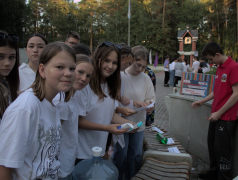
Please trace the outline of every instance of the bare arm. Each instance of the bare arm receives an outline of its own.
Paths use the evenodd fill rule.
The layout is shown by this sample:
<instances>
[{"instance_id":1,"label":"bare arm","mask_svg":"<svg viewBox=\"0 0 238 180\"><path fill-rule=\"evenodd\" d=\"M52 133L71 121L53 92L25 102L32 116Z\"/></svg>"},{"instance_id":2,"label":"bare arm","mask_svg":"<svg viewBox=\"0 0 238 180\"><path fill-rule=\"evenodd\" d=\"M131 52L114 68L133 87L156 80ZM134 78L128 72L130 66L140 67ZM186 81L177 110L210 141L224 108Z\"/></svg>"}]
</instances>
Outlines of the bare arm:
<instances>
[{"instance_id":1,"label":"bare arm","mask_svg":"<svg viewBox=\"0 0 238 180\"><path fill-rule=\"evenodd\" d=\"M78 122L78 126L80 129L91 130L106 131L116 135L123 134L128 130L120 130L116 129L123 123L118 124L114 124L106 125L99 124L89 121L85 119L81 116L79 116Z\"/></svg>"},{"instance_id":2,"label":"bare arm","mask_svg":"<svg viewBox=\"0 0 238 180\"><path fill-rule=\"evenodd\" d=\"M214 93L213 92L211 93L206 97L199 101L193 102L191 106L192 108L196 109L202 105L203 104L207 102L208 101L212 100L214 97Z\"/></svg>"},{"instance_id":3,"label":"bare arm","mask_svg":"<svg viewBox=\"0 0 238 180\"><path fill-rule=\"evenodd\" d=\"M117 124L131 123L132 123L132 122L121 117L117 114L116 115L115 111L112 119L112 123Z\"/></svg>"},{"instance_id":4,"label":"bare arm","mask_svg":"<svg viewBox=\"0 0 238 180\"><path fill-rule=\"evenodd\" d=\"M10 168L8 168L4 166L0 166L0 180L12 180L12 169Z\"/></svg>"},{"instance_id":5,"label":"bare arm","mask_svg":"<svg viewBox=\"0 0 238 180\"><path fill-rule=\"evenodd\" d=\"M137 113L137 111L130 109L132 108L126 107L117 107L116 109L116 113L118 113L122 114L127 117Z\"/></svg>"}]
</instances>

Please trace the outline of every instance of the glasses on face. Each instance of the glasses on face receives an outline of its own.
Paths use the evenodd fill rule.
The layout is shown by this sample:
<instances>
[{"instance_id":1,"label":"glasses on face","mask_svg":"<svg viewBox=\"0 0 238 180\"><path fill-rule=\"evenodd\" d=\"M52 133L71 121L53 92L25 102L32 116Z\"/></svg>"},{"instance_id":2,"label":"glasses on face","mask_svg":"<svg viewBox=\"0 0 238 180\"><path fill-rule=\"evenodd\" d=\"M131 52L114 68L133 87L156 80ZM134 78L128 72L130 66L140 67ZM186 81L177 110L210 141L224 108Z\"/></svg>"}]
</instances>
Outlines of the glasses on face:
<instances>
[{"instance_id":1,"label":"glasses on face","mask_svg":"<svg viewBox=\"0 0 238 180\"><path fill-rule=\"evenodd\" d=\"M145 70L147 66L143 66L140 64L136 62L135 63L138 68L142 68L142 70Z\"/></svg>"},{"instance_id":2,"label":"glasses on face","mask_svg":"<svg viewBox=\"0 0 238 180\"><path fill-rule=\"evenodd\" d=\"M107 47L115 45L113 46L115 46L119 49L117 50L121 50L122 47L120 45L116 44L106 41L104 41L99 47L99 48L103 46L107 46Z\"/></svg>"},{"instance_id":3,"label":"glasses on face","mask_svg":"<svg viewBox=\"0 0 238 180\"><path fill-rule=\"evenodd\" d=\"M10 41L17 42L19 41L19 36L14 34L8 34L0 33L0 42L4 41L7 37Z\"/></svg>"},{"instance_id":4,"label":"glasses on face","mask_svg":"<svg viewBox=\"0 0 238 180\"><path fill-rule=\"evenodd\" d=\"M69 43L73 46L78 44L78 43L66 41Z\"/></svg>"}]
</instances>

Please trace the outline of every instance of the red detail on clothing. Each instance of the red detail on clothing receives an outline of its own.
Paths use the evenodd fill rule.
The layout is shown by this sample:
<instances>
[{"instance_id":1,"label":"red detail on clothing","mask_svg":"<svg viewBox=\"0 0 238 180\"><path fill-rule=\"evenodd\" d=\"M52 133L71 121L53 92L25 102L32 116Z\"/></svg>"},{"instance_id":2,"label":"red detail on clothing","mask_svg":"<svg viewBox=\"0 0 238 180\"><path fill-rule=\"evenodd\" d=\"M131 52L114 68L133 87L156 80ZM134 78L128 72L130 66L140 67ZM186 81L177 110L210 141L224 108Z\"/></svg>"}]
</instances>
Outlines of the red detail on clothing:
<instances>
[{"instance_id":1,"label":"red detail on clothing","mask_svg":"<svg viewBox=\"0 0 238 180\"><path fill-rule=\"evenodd\" d=\"M213 113L219 111L224 105L226 103L233 93L232 86L236 83L238 83L238 64L229 57L224 63L217 68L214 89L214 100L212 104L212 109L211 113ZM237 119L238 103L237 101L237 103L225 112L220 118L222 120L228 121L232 120L232 121Z\"/></svg>"}]
</instances>

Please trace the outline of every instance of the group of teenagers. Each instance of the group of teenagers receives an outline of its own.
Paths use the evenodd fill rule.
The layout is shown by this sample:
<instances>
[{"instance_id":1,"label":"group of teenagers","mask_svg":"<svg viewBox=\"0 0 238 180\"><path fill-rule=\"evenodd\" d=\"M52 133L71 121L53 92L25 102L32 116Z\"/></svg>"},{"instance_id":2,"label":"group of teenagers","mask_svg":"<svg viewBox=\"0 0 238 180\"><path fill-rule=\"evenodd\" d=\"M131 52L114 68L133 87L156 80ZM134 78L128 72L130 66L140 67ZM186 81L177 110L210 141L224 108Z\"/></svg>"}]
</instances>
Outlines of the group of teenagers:
<instances>
[{"instance_id":1,"label":"group of teenagers","mask_svg":"<svg viewBox=\"0 0 238 180\"><path fill-rule=\"evenodd\" d=\"M185 72L202 73L206 73L210 71L210 63L209 65L206 61L206 58L204 57L199 58L199 62L197 57L194 57L192 67L190 67L190 65L189 60L185 59L182 59L182 57L177 58L173 58L171 64L169 56L167 56L165 57L164 70L165 74L164 81L164 86L167 87L176 87L176 84L177 86L179 80L181 80L184 71Z\"/></svg>"},{"instance_id":2,"label":"group of teenagers","mask_svg":"<svg viewBox=\"0 0 238 180\"><path fill-rule=\"evenodd\" d=\"M27 41L25 49L29 62L20 64L19 59L18 36L0 30L0 180L12 180L49 179L71 180L74 167L81 161L92 157L92 148L99 145L102 149L102 158L107 152L107 145L111 145L113 151L111 155L112 161L119 170L119 180L124 176L126 180L130 179L137 173L141 166L143 139L146 121L146 116L154 111L154 106L141 111L136 111L137 108L146 107L155 101L155 89L149 76L144 72L149 61L149 56L146 48L139 45L132 48L123 43L117 44L105 41L98 45L93 54L84 44L80 44L80 38L77 32L70 32L67 36L65 42L55 42L49 43L43 35L38 33L31 35ZM119 126L125 123L135 125L140 121L144 122L142 126L128 133L128 129L119 130ZM109 133L112 133L111 139Z\"/></svg>"}]
</instances>

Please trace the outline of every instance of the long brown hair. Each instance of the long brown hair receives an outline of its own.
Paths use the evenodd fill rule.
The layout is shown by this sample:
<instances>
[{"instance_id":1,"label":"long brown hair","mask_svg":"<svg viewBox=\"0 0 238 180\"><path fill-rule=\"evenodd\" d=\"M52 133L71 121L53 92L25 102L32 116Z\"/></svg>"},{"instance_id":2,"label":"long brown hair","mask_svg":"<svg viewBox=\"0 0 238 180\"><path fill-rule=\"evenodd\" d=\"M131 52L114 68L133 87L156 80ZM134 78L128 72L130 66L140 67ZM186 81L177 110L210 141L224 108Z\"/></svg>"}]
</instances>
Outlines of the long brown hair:
<instances>
[{"instance_id":1,"label":"long brown hair","mask_svg":"<svg viewBox=\"0 0 238 180\"><path fill-rule=\"evenodd\" d=\"M17 92L19 88L19 83L20 85L18 66L19 68L19 50L18 43L15 41L13 41L7 37L5 39L0 42L0 47L3 47L8 46L14 49L15 49L16 53L16 61L13 68L9 74L9 75L5 77L6 80L9 86L9 87L11 98L12 103L17 97L18 96ZM0 105L4 107L1 107L0 116L1 118L6 109L9 104L9 102L5 102L4 101L6 101L6 97L3 95L6 93L2 93L5 90L1 89L2 92L0 93L0 101L3 101ZM0 33L2 33L6 35L8 34L7 32L0 30ZM2 83L1 81L0 83Z\"/></svg>"},{"instance_id":2,"label":"long brown hair","mask_svg":"<svg viewBox=\"0 0 238 180\"><path fill-rule=\"evenodd\" d=\"M115 72L111 75L105 79L108 85L109 92L109 96L113 99L116 100L121 101L121 87L120 68L121 61L119 49L114 45L106 46L101 46L99 45L96 49L93 56L94 68L94 72L93 77L90 82L90 86L93 91L99 98L99 100L104 99L104 97L107 97L103 91L101 85L103 82L102 70L101 68L103 63L107 58L111 52L115 51L117 53L117 57L118 61L117 64L117 68Z\"/></svg>"},{"instance_id":3,"label":"long brown hair","mask_svg":"<svg viewBox=\"0 0 238 180\"><path fill-rule=\"evenodd\" d=\"M70 56L71 55L74 59L76 63L76 56L74 50L66 44L61 42L55 42L47 45L43 50L40 56L39 60L39 64L41 64L45 65L55 56L59 53L63 51L67 52ZM29 87L32 88L34 93L38 98L41 102L45 97L45 90L44 92L45 81L41 76L39 72L39 70L37 70L35 81L34 80L33 84ZM72 88L67 92L65 92L65 102L68 102L72 96L73 94L73 88Z\"/></svg>"}]
</instances>

